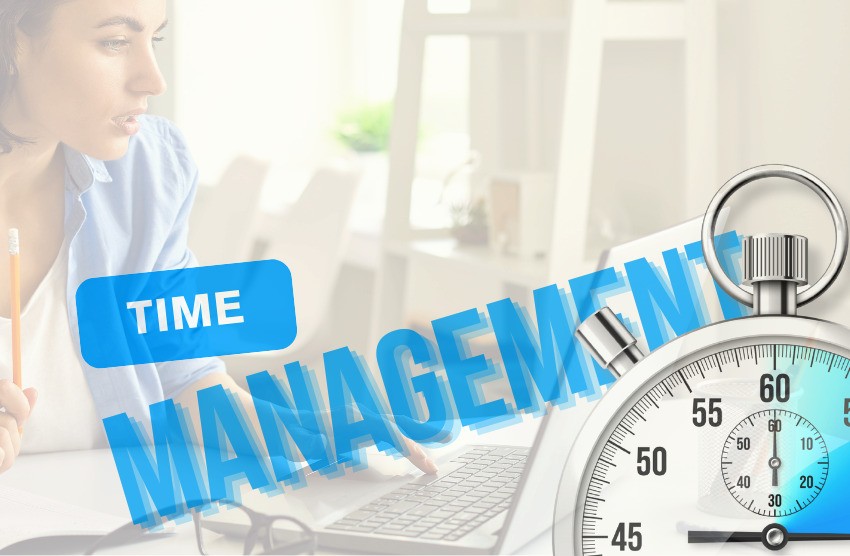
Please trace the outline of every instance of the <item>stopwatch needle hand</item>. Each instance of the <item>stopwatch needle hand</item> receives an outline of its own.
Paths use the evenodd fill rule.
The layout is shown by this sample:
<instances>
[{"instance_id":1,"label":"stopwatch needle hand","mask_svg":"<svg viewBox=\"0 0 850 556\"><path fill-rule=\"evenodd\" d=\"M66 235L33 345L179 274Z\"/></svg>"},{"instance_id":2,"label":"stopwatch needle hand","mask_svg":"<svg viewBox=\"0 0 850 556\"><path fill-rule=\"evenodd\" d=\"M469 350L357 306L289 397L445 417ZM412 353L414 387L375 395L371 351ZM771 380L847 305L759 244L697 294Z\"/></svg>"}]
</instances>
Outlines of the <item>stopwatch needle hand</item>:
<instances>
[{"instance_id":1,"label":"stopwatch needle hand","mask_svg":"<svg viewBox=\"0 0 850 556\"><path fill-rule=\"evenodd\" d=\"M773 459L771 460L772 474L772 486L778 486L778 466L774 462L778 462L777 449L777 433L774 428L773 435Z\"/></svg>"},{"instance_id":2,"label":"stopwatch needle hand","mask_svg":"<svg viewBox=\"0 0 850 556\"><path fill-rule=\"evenodd\" d=\"M790 533L783 526L773 523L760 532L699 531L688 531L688 543L716 543L739 542L761 542L768 548L772 550L779 550L791 541L827 541L850 540L850 534L838 533Z\"/></svg>"},{"instance_id":3,"label":"stopwatch needle hand","mask_svg":"<svg viewBox=\"0 0 850 556\"><path fill-rule=\"evenodd\" d=\"M777 487L778 485L778 469L781 464L781 461L778 456L777 428L774 423L773 429L773 452L772 457L769 461L769 466L772 470L772 486ZM772 422L776 423L776 413L774 410L774 421Z\"/></svg>"},{"instance_id":4,"label":"stopwatch needle hand","mask_svg":"<svg viewBox=\"0 0 850 556\"><path fill-rule=\"evenodd\" d=\"M740 532L718 531L688 531L688 543L715 543L738 542L762 542L762 532Z\"/></svg>"},{"instance_id":5,"label":"stopwatch needle hand","mask_svg":"<svg viewBox=\"0 0 850 556\"><path fill-rule=\"evenodd\" d=\"M841 534L819 533L789 533L789 541L819 541L842 540L850 540L850 534Z\"/></svg>"}]
</instances>

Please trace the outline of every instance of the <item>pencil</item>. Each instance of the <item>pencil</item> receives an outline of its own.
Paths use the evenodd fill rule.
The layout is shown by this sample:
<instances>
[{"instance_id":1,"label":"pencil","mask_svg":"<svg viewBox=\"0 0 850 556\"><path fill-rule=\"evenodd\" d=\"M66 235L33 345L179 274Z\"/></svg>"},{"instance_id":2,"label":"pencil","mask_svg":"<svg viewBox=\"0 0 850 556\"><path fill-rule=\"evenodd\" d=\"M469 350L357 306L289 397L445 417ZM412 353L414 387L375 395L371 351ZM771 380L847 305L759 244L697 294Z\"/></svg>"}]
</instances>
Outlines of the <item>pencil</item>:
<instances>
[{"instance_id":1,"label":"pencil","mask_svg":"<svg viewBox=\"0 0 850 556\"><path fill-rule=\"evenodd\" d=\"M22 388L21 350L21 317L20 294L20 254L19 231L15 228L9 229L9 242L11 289L12 349L13 382L17 387Z\"/></svg>"},{"instance_id":2,"label":"pencil","mask_svg":"<svg viewBox=\"0 0 850 556\"><path fill-rule=\"evenodd\" d=\"M18 229L9 229L9 242L11 289L12 347L13 381L18 388L22 388L21 347L21 324L20 289L20 246ZM19 433L23 435L23 428L18 426Z\"/></svg>"}]
</instances>

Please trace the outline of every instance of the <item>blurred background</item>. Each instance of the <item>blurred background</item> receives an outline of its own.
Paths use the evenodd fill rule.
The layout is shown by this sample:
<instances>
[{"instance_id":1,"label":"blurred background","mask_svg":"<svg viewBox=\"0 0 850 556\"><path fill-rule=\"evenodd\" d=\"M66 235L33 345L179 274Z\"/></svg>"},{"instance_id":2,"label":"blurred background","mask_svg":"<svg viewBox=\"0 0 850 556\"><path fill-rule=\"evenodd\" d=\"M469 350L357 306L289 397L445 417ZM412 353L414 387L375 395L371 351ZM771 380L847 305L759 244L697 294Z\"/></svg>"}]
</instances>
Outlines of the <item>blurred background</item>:
<instances>
[{"instance_id":1,"label":"blurred background","mask_svg":"<svg viewBox=\"0 0 850 556\"><path fill-rule=\"evenodd\" d=\"M720 184L743 169L763 163L787 163L805 168L829 183L846 205L850 200L850 5L844 0L609 0L249 0L238 2L171 1L167 41L157 48L170 92L152 102L152 111L174 119L186 135L200 169L202 185L193 215L190 243L203 265L277 257L293 270L299 329L298 342L283 353L241 357L230 364L239 373L267 367L270 360L311 362L327 350L346 344L361 353L371 353L381 333L404 326L426 328L432 319L509 296L523 303L535 288L590 272L605 249L699 216ZM743 232L793 232L810 236L813 276L818 276L831 254L833 235L826 210L801 186L776 184L737 196L728 227ZM806 312L849 324L847 279Z\"/></svg>"}]
</instances>

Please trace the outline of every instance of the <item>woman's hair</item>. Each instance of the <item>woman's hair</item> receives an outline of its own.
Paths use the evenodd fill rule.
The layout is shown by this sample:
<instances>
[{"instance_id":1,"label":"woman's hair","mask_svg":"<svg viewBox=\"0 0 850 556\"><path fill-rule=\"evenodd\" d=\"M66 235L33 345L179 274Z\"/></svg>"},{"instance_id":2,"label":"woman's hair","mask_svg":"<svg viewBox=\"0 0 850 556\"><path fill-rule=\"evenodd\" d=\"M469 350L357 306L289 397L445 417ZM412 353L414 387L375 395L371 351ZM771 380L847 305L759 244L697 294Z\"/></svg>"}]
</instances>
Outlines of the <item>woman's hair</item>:
<instances>
[{"instance_id":1,"label":"woman's hair","mask_svg":"<svg viewBox=\"0 0 850 556\"><path fill-rule=\"evenodd\" d=\"M43 31L49 22L52 12L56 5L65 0L0 0L0 108L6 102L13 89L18 73L16 62L18 47L16 40L16 33L19 29L28 35L34 36ZM9 153L15 145L20 145L32 142L27 139L13 134L0 121L0 153Z\"/></svg>"}]
</instances>

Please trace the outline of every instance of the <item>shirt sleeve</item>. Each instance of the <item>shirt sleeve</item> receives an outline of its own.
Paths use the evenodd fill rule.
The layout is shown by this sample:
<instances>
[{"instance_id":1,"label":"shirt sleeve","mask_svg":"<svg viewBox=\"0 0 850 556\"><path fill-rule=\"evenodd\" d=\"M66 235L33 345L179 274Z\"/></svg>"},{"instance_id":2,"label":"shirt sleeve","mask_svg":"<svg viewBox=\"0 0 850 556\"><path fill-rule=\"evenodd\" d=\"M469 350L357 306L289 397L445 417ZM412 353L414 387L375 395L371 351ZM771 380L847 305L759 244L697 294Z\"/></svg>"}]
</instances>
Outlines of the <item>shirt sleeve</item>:
<instances>
[{"instance_id":1,"label":"shirt sleeve","mask_svg":"<svg viewBox=\"0 0 850 556\"><path fill-rule=\"evenodd\" d=\"M197 192L199 171L187 148L185 139L182 134L174 125L170 123L169 128L174 156L179 167L179 174L183 179L181 201L173 226L167 236L155 266L155 270L172 270L196 267L198 262L188 246L189 219ZM224 362L215 356L162 363L156 365L165 399L173 398L181 393L184 389L204 376L211 373L226 372Z\"/></svg>"}]
</instances>

